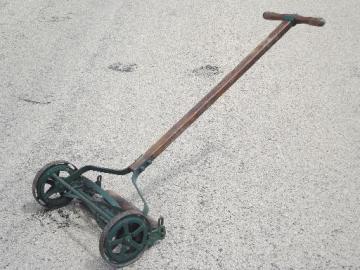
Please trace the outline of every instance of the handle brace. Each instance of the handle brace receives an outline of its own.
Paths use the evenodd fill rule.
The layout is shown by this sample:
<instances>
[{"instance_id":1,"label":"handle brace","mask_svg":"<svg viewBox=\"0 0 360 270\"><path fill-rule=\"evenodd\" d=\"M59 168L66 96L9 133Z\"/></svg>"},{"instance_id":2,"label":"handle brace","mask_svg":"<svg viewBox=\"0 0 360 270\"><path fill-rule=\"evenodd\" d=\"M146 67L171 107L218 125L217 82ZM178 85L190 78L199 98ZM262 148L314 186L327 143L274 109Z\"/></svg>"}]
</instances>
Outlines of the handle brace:
<instances>
[{"instance_id":1,"label":"handle brace","mask_svg":"<svg viewBox=\"0 0 360 270\"><path fill-rule=\"evenodd\" d=\"M321 26L325 25L325 20L322 18L311 17L307 17L301 16L297 14L280 14L272 12L264 12L263 14L263 18L269 20L277 20L290 21L294 23L292 24L309 24L309 25L321 27Z\"/></svg>"}]
</instances>

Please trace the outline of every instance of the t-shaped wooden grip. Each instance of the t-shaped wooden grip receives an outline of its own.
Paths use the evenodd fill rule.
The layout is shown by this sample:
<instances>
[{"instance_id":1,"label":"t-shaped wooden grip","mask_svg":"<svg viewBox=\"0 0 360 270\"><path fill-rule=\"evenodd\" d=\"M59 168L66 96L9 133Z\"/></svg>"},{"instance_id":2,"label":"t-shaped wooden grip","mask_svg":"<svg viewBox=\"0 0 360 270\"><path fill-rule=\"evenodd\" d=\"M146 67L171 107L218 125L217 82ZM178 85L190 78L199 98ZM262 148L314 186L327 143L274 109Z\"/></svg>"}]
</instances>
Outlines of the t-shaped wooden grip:
<instances>
[{"instance_id":1,"label":"t-shaped wooden grip","mask_svg":"<svg viewBox=\"0 0 360 270\"><path fill-rule=\"evenodd\" d=\"M293 24L308 24L314 26L322 26L325 24L325 20L323 18L309 17L305 17L295 14L280 14L272 12L264 12L263 14L263 18L265 19L272 20L276 20L291 21L295 23Z\"/></svg>"}]
</instances>

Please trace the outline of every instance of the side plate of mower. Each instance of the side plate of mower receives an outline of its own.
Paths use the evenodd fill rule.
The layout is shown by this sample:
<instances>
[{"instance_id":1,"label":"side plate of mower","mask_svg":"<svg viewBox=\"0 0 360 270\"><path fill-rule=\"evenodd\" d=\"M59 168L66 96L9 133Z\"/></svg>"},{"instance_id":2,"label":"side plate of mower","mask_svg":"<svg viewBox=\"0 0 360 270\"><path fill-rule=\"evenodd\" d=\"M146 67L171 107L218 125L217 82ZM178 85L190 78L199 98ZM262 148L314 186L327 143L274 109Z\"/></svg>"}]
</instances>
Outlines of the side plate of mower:
<instances>
[{"instance_id":1,"label":"side plate of mower","mask_svg":"<svg viewBox=\"0 0 360 270\"><path fill-rule=\"evenodd\" d=\"M266 11L263 15L265 19L282 21L265 39L228 74L202 99L141 156L125 169L112 169L90 165L78 168L66 161L55 161L46 165L36 174L32 187L33 196L39 204L49 209L64 207L74 199L80 200L92 214L103 231L100 237L99 246L100 253L104 260L116 267L123 267L136 261L146 250L165 237L166 231L164 225L164 219L161 217L155 220L148 216L149 207L137 185L138 176L183 132L227 90L268 50L290 29L297 24L307 24L315 26L323 26L326 22L321 18L305 17L294 14L278 14ZM100 174L94 182L83 175L88 171L116 175L123 175L132 173L131 180L143 203L143 210L139 209L113 191L105 191L101 186L102 178Z\"/></svg>"}]
</instances>

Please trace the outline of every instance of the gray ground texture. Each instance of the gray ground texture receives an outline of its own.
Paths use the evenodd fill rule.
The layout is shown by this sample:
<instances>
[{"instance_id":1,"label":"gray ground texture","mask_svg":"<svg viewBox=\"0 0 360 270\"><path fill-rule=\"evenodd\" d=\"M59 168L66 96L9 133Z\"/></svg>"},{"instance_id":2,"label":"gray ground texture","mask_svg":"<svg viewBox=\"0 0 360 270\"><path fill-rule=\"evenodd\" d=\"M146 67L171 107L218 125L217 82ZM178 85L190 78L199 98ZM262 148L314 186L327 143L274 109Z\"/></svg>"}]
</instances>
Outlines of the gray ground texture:
<instances>
[{"instance_id":1,"label":"gray ground texture","mask_svg":"<svg viewBox=\"0 0 360 270\"><path fill-rule=\"evenodd\" d=\"M0 0L0 212L0 269L111 269L99 256L98 242L101 231L87 213L75 202L61 209L47 212L32 198L31 185L36 172L47 162L60 159L68 160L79 166L90 164L121 168L132 162L203 96L279 23L262 19L262 11L290 12L324 17L328 23L322 28L300 25L291 30L241 79L141 175L140 185L151 207L151 216L164 215L168 233L166 239L145 253L130 269L360 269L360 92L360 0L338 1L266 1L236 0L206 1L70 0L66 1L44 0ZM140 201L128 178L104 176L105 187L116 190L138 205Z\"/></svg>"}]
</instances>

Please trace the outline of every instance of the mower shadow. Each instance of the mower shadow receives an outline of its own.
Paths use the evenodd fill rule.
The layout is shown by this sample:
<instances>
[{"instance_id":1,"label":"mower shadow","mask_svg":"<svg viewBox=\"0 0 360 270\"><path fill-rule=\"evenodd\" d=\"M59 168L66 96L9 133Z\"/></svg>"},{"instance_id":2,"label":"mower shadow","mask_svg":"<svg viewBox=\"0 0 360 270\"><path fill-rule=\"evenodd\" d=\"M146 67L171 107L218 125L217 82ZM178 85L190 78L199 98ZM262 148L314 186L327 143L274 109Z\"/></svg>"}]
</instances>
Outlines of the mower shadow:
<instances>
[{"instance_id":1,"label":"mower shadow","mask_svg":"<svg viewBox=\"0 0 360 270\"><path fill-rule=\"evenodd\" d=\"M160 177L154 176L147 180L147 184L142 187L141 188L144 193L149 192L153 192L155 186L161 186L160 183L164 183L167 179L172 178L176 178L180 175L194 170L194 168L198 167L198 163L205 162L207 158L211 153L215 152L220 151L219 147L215 144L208 141L205 145L196 152L190 158L180 162L177 162L175 166L166 166L166 170L162 172ZM137 194L134 193L131 199L137 199ZM139 177L145 177L146 171L145 171L143 176L142 175Z\"/></svg>"}]
</instances>

